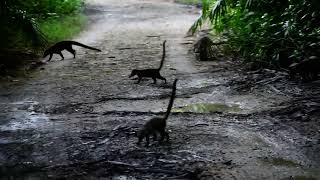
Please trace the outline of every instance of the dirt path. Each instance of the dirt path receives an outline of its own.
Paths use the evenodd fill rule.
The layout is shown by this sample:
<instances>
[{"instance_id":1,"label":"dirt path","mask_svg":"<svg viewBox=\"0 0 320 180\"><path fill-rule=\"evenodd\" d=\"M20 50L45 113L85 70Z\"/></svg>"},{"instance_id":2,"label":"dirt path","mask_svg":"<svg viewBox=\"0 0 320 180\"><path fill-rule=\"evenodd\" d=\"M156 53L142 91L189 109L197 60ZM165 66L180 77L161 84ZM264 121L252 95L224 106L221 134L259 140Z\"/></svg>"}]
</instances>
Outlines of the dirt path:
<instances>
[{"instance_id":1,"label":"dirt path","mask_svg":"<svg viewBox=\"0 0 320 180\"><path fill-rule=\"evenodd\" d=\"M238 90L245 82L243 73L234 68L230 68L230 62L223 61L198 63L191 52L193 38L185 38L185 33L198 15L198 10L188 6L180 5L167 1L133 0L91 0L86 11L92 21L90 26L74 39L102 49L102 54L80 48L76 59L64 52L66 59L61 62L57 56L41 70L40 69L17 81L4 83L0 87L0 164L0 179L24 177L43 179L47 177L54 178L58 177L92 179L103 177L109 179L214 179L279 179L293 177L320 178L319 131L312 134L304 134L292 126L281 122L280 115L274 116L264 112L283 108L279 103L289 101L295 94L304 90L293 84L287 87L270 85L262 81L248 91ZM174 78L179 78L175 109L168 123L171 140L159 146L156 142L150 147L137 146L135 133L147 119L166 110L171 84ZM167 55L164 68L161 72L168 80L168 85L159 81L155 86L151 81L143 81L138 85L128 78L131 68L157 67L161 58L161 45L163 40L167 40ZM276 73L264 72L263 77Z\"/></svg>"}]
</instances>

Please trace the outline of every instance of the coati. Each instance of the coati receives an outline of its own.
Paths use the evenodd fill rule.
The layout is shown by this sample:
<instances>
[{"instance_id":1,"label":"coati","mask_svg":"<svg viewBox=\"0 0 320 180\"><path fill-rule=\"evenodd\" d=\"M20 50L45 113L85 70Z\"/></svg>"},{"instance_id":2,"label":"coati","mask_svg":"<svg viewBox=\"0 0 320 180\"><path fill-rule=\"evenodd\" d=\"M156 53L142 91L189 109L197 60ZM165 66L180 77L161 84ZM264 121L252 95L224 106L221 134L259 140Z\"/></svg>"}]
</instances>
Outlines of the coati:
<instances>
[{"instance_id":1,"label":"coati","mask_svg":"<svg viewBox=\"0 0 320 180\"><path fill-rule=\"evenodd\" d=\"M297 73L298 74L302 77L302 79L305 81L309 81L316 80L318 75L320 71L320 60L319 58L315 56L311 56L311 57L302 61L298 63L292 63L289 67L289 74L291 79L293 79Z\"/></svg>"},{"instance_id":2,"label":"coati","mask_svg":"<svg viewBox=\"0 0 320 180\"><path fill-rule=\"evenodd\" d=\"M148 146L149 144L149 135L153 135L154 140L156 140L157 136L157 133L159 133L161 137L161 140L159 141L163 141L166 136L166 138L167 142L169 139L169 135L166 131L165 129L166 127L166 121L168 118L172 108L176 92L176 89L177 79L175 79L172 88L172 93L170 99L165 116L163 117L155 117L146 122L146 123L143 127L138 133L138 139L139 139L137 144L139 145L145 136L146 140L146 144L144 145Z\"/></svg>"},{"instance_id":3,"label":"coati","mask_svg":"<svg viewBox=\"0 0 320 180\"><path fill-rule=\"evenodd\" d=\"M197 42L194 46L194 51L201 62L202 61L207 61L212 60L213 56L214 58L214 54L213 45L214 45L212 41L208 35L206 35L197 41Z\"/></svg>"},{"instance_id":4,"label":"coati","mask_svg":"<svg viewBox=\"0 0 320 180\"><path fill-rule=\"evenodd\" d=\"M155 85L156 81L156 79L160 79L165 81L166 84L166 78L160 75L160 71L163 65L163 64L165 57L165 45L166 41L167 40L163 41L163 53L160 65L158 69L144 69L140 70L136 69L132 70L132 71L129 77L130 78L136 75L138 76L138 81L136 82L137 84L140 83L141 79L144 77L151 77L153 80Z\"/></svg>"},{"instance_id":5,"label":"coati","mask_svg":"<svg viewBox=\"0 0 320 180\"><path fill-rule=\"evenodd\" d=\"M91 47L75 41L62 41L60 42L59 42L50 47L46 50L45 51L43 57L44 58L49 55L50 55L48 62L49 61L50 61L54 53L57 54L59 54L62 58L63 61L64 57L62 54L62 51L65 50L66 50L73 54L73 55L75 59L76 52L72 47L72 45L80 46L88 49L95 50L101 52L101 50L96 48Z\"/></svg>"}]
</instances>

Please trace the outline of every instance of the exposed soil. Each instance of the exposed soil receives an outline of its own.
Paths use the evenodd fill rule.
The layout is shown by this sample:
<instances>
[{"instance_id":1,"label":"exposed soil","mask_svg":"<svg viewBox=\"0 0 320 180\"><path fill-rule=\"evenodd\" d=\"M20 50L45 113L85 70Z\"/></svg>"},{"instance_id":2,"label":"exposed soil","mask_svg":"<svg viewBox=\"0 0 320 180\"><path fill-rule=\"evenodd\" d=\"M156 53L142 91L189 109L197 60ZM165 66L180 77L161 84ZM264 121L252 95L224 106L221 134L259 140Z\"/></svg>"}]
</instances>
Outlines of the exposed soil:
<instances>
[{"instance_id":1,"label":"exposed soil","mask_svg":"<svg viewBox=\"0 0 320 180\"><path fill-rule=\"evenodd\" d=\"M77 48L76 60L67 52L63 52L66 60L60 61L60 56L54 56L53 60L22 77L0 84L0 179L54 179L58 178L75 179L243 179L320 179L320 110L319 81L308 83L287 80L287 74L266 69L253 72L245 72L236 61L225 57L213 62L197 62L191 50L196 37L186 37L186 32L198 15L199 9L169 1L133 0L92 0L87 5L86 12L91 20L90 25L75 40L102 49L103 53ZM172 83L175 78L179 79L173 112L168 121L169 141L161 144L152 141L151 147L137 146L136 131L152 116L164 114L168 102ZM158 67L161 56L161 45L163 40L167 40L167 54L164 67L160 72L168 79L168 85L160 81L154 84L148 79L138 84L128 78L131 70L135 68Z\"/></svg>"}]
</instances>

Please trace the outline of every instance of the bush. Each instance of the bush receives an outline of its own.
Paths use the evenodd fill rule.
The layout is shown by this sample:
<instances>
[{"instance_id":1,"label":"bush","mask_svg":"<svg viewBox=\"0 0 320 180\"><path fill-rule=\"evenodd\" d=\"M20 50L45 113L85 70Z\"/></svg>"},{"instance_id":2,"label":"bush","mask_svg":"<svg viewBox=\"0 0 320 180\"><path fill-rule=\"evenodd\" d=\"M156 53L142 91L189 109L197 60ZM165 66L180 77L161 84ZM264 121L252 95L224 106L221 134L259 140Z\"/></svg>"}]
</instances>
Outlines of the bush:
<instances>
[{"instance_id":1,"label":"bush","mask_svg":"<svg viewBox=\"0 0 320 180\"><path fill-rule=\"evenodd\" d=\"M293 62L297 62L311 56L320 56L320 2L316 0L287 0L279 1L275 0L267 1L239 0L202 0L203 6L201 17L195 22L192 28L193 32L197 28L201 26L204 21L208 19L212 25L216 33L227 32L230 45L233 49L244 57L245 61L259 63L259 66L286 67Z\"/></svg>"},{"instance_id":2,"label":"bush","mask_svg":"<svg viewBox=\"0 0 320 180\"><path fill-rule=\"evenodd\" d=\"M58 39L58 32L62 38L72 34L68 31L79 31L74 26L67 28L61 28L62 25L68 26L64 23L70 22L70 24L78 24L83 22L84 17L76 17L81 10L83 2L82 0L40 0L36 1L32 0L17 1L7 0L2 0L0 3L0 32L3 38L0 44L0 49L25 48L31 48L33 49L42 48L46 45L48 41L54 41ZM54 32L53 29L59 30ZM73 22L77 20L77 23Z\"/></svg>"}]
</instances>

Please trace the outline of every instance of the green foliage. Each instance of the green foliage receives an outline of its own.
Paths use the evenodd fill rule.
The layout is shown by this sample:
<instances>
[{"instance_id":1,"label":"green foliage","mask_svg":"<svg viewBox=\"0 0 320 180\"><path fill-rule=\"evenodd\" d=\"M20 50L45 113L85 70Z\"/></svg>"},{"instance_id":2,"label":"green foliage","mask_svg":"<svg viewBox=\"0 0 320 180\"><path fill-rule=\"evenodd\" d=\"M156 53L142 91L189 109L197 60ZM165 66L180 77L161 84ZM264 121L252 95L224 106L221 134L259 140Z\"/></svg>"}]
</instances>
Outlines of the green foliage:
<instances>
[{"instance_id":1,"label":"green foliage","mask_svg":"<svg viewBox=\"0 0 320 180\"><path fill-rule=\"evenodd\" d=\"M48 18L39 22L39 28L50 41L55 42L60 41L67 38L72 36L76 33L79 33L86 21L86 17L82 15L75 15L73 16L68 16L64 18Z\"/></svg>"},{"instance_id":2,"label":"green foliage","mask_svg":"<svg viewBox=\"0 0 320 180\"><path fill-rule=\"evenodd\" d=\"M79 31L77 27L73 27L83 22L84 18L76 15L80 12L83 2L82 0L25 0L21 1L3 0L0 3L0 32L3 38L0 44L0 49L9 49L16 48L20 49L27 48L37 49L45 47L48 41L54 41L68 36L75 32ZM69 27L64 29L62 26Z\"/></svg>"},{"instance_id":3,"label":"green foliage","mask_svg":"<svg viewBox=\"0 0 320 180\"><path fill-rule=\"evenodd\" d=\"M0 1L0 32L3 38L0 44L1 49L8 47L11 45L14 40L19 41L18 38L23 37L23 39L31 43L35 47L43 45L46 41L44 37L39 30L36 24L34 19L29 16L25 11L16 8L16 1L3 0L5 1Z\"/></svg>"},{"instance_id":4,"label":"green foliage","mask_svg":"<svg viewBox=\"0 0 320 180\"><path fill-rule=\"evenodd\" d=\"M191 28L193 32L205 22L205 20L209 20L216 32L227 32L231 47L243 56L247 61L260 63L263 66L268 66L285 67L294 62L310 56L320 56L320 2L316 0L287 0L279 1L275 0L267 1L241 0L203 0L202 14Z\"/></svg>"},{"instance_id":5,"label":"green foliage","mask_svg":"<svg viewBox=\"0 0 320 180\"><path fill-rule=\"evenodd\" d=\"M80 11L82 6L82 0L36 0L38 1L32 0L25 0L23 1L18 1L15 6L19 7L22 11L24 11L30 16L38 19L42 19L50 17L62 17L62 16L76 13Z\"/></svg>"}]
</instances>

